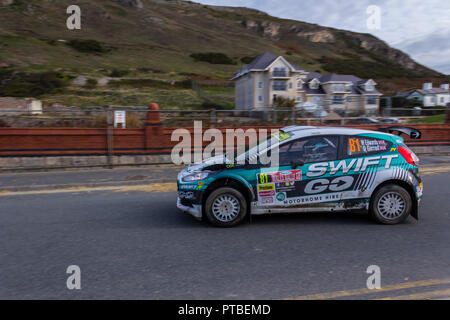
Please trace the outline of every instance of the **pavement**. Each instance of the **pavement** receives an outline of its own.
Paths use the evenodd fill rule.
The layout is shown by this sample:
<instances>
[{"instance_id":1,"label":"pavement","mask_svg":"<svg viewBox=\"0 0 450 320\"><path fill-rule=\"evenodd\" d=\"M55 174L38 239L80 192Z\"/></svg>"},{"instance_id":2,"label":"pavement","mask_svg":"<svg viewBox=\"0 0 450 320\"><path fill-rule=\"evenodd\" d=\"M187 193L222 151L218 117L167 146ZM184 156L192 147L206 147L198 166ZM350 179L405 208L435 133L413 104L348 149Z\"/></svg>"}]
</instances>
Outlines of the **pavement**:
<instances>
[{"instance_id":1,"label":"pavement","mask_svg":"<svg viewBox=\"0 0 450 320\"><path fill-rule=\"evenodd\" d=\"M175 206L176 196L174 178L178 167L16 174L0 174L1 187L18 190L0 192L0 299L324 299L450 299L450 193L449 189L450 169L446 161L434 159L428 163L422 158L425 191L420 210L420 221L409 218L403 225L387 226L374 223L363 213L318 213L259 216L233 229L215 228L178 211ZM68 290L66 285L69 275L65 272L71 264L81 268L81 290ZM379 266L381 273L381 289L370 290L365 286L369 276L366 269L372 265ZM138 184L134 181L152 181L148 184ZM85 182L103 184L83 186ZM49 188L56 185L68 187Z\"/></svg>"},{"instance_id":2,"label":"pavement","mask_svg":"<svg viewBox=\"0 0 450 320\"><path fill-rule=\"evenodd\" d=\"M177 174L184 166L166 165L153 165L155 166L135 167L121 167L113 169L100 169L53 171L33 172L11 173L0 173L0 192L10 191L11 192L73 188L81 187L90 188L113 186L125 186L142 185L156 183L165 183L176 182ZM421 165L424 172L438 167L444 169L450 166L450 156L446 157L420 157Z\"/></svg>"}]
</instances>

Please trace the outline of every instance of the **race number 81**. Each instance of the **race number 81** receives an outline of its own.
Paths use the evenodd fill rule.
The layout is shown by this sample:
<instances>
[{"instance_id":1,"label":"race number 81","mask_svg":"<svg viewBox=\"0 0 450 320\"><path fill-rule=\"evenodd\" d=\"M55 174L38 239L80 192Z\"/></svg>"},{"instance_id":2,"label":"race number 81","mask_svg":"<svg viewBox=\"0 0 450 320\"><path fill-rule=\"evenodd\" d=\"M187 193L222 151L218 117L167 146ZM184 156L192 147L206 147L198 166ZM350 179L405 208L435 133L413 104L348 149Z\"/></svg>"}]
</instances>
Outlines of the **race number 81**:
<instances>
[{"instance_id":1,"label":"race number 81","mask_svg":"<svg viewBox=\"0 0 450 320\"><path fill-rule=\"evenodd\" d=\"M349 145L351 153L358 152L356 151L360 152L360 148L359 139L349 139Z\"/></svg>"},{"instance_id":2,"label":"race number 81","mask_svg":"<svg viewBox=\"0 0 450 320\"><path fill-rule=\"evenodd\" d=\"M259 177L259 182L260 184L264 184L269 183L269 175L267 174L260 174Z\"/></svg>"}]
</instances>

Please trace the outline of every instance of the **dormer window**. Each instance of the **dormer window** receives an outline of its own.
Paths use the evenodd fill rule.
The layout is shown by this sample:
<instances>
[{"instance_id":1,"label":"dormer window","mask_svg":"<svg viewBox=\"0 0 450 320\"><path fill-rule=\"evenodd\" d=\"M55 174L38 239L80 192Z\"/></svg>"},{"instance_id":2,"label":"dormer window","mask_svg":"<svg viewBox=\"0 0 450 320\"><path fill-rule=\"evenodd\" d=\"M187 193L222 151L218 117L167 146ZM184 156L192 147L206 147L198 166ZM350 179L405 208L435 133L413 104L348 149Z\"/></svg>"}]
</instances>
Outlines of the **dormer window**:
<instances>
[{"instance_id":1,"label":"dormer window","mask_svg":"<svg viewBox=\"0 0 450 320\"><path fill-rule=\"evenodd\" d=\"M346 92L351 92L352 90L352 84L346 84L345 86Z\"/></svg>"},{"instance_id":2,"label":"dormer window","mask_svg":"<svg viewBox=\"0 0 450 320\"><path fill-rule=\"evenodd\" d=\"M310 81L309 85L310 89L318 89L319 87L319 81L318 79L314 79Z\"/></svg>"},{"instance_id":3,"label":"dormer window","mask_svg":"<svg viewBox=\"0 0 450 320\"><path fill-rule=\"evenodd\" d=\"M374 81L370 80L368 80L365 84L365 91L374 91L375 89L375 85Z\"/></svg>"}]
</instances>

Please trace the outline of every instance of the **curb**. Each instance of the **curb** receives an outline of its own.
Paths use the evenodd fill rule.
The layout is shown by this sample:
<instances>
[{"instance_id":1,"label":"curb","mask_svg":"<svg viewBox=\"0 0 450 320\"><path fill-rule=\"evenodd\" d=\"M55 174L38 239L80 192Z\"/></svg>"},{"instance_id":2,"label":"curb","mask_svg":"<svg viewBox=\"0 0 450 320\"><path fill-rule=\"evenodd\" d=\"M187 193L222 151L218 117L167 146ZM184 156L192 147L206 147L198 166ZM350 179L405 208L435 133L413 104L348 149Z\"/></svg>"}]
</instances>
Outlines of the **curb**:
<instances>
[{"instance_id":1,"label":"curb","mask_svg":"<svg viewBox=\"0 0 450 320\"><path fill-rule=\"evenodd\" d=\"M174 182L174 179L143 179L145 180L126 181L128 180L106 182L92 183L84 183L62 184L43 185L21 186L17 187L13 186L7 187L9 186L0 187L0 192L22 192L44 190L49 190L64 189L82 187L88 188L103 187L115 187L130 186L143 185L157 183L165 183Z\"/></svg>"}]
</instances>

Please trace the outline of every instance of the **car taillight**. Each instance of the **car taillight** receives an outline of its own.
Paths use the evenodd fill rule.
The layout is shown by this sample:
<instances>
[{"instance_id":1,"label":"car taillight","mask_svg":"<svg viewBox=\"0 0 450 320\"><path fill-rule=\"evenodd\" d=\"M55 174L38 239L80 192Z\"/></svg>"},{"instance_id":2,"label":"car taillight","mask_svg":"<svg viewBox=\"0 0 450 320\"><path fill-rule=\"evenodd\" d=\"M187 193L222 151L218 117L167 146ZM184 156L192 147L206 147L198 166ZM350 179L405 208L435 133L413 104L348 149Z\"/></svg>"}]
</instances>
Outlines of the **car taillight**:
<instances>
[{"instance_id":1,"label":"car taillight","mask_svg":"<svg viewBox=\"0 0 450 320\"><path fill-rule=\"evenodd\" d=\"M406 161L410 164L415 166L419 166L419 159L413 152L406 148L400 147L399 145L398 149L400 153Z\"/></svg>"}]
</instances>

